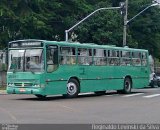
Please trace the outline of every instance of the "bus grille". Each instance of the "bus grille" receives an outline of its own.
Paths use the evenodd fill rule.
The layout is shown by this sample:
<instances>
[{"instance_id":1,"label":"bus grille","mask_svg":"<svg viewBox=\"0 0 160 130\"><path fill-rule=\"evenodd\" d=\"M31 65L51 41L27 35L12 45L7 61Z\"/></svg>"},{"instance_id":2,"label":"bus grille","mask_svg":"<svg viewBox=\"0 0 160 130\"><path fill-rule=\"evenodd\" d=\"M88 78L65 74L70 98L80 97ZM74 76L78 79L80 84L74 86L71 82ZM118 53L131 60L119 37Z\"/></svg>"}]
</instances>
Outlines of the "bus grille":
<instances>
[{"instance_id":1,"label":"bus grille","mask_svg":"<svg viewBox=\"0 0 160 130\"><path fill-rule=\"evenodd\" d=\"M14 83L15 86L24 87L28 86L32 86L34 84L30 83Z\"/></svg>"}]
</instances>

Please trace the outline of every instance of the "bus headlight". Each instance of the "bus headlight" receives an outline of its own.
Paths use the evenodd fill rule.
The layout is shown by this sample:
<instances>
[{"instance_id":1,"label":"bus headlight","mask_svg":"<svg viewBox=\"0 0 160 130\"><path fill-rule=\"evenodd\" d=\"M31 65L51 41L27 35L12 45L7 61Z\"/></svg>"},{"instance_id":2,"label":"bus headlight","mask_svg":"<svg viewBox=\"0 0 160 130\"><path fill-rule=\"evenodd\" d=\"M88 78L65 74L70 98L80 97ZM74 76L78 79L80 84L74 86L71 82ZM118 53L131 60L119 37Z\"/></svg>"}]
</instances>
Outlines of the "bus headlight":
<instances>
[{"instance_id":1,"label":"bus headlight","mask_svg":"<svg viewBox=\"0 0 160 130\"><path fill-rule=\"evenodd\" d=\"M10 87L13 87L14 85L14 83L8 83L9 88Z\"/></svg>"},{"instance_id":2,"label":"bus headlight","mask_svg":"<svg viewBox=\"0 0 160 130\"><path fill-rule=\"evenodd\" d=\"M38 84L36 84L33 86L39 88L41 86Z\"/></svg>"}]
</instances>

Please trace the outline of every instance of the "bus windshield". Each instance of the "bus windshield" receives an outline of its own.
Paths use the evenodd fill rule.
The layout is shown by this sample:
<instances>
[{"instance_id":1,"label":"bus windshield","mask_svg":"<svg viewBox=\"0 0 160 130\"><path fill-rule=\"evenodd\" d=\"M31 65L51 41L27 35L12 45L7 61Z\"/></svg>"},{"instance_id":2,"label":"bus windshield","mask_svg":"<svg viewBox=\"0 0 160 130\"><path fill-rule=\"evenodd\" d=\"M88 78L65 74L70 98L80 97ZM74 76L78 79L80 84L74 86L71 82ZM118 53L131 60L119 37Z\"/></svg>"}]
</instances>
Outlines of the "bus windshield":
<instances>
[{"instance_id":1,"label":"bus windshield","mask_svg":"<svg viewBox=\"0 0 160 130\"><path fill-rule=\"evenodd\" d=\"M26 71L30 72L28 71L35 72L40 72L44 70L44 61L43 50L41 49L27 49L23 50L10 50L9 53L9 71L13 71L13 72L17 71L21 72L19 71Z\"/></svg>"}]
</instances>

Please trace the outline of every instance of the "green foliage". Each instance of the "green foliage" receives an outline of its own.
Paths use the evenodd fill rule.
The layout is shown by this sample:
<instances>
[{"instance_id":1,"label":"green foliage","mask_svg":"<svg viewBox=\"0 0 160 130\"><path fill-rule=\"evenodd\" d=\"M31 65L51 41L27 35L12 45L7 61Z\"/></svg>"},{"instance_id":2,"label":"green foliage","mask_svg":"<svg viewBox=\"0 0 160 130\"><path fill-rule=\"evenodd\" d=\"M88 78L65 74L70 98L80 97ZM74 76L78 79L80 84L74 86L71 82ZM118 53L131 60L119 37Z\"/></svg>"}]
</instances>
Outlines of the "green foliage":
<instances>
[{"instance_id":1,"label":"green foliage","mask_svg":"<svg viewBox=\"0 0 160 130\"><path fill-rule=\"evenodd\" d=\"M12 0L1 0L0 3L0 48L6 47L8 42L13 40L26 39L33 39L60 40L64 40L65 34L64 32L86 16L95 10L99 8L115 6L119 6L119 2L123 1L125 0L49 0ZM93 42L99 44L114 44L118 46L122 46L123 32L123 16L120 15L120 11L114 10L104 10L100 11L88 19L83 23L69 33L69 35L72 41L87 42ZM127 31L127 45L131 47L148 49L151 54L158 58L160 57L160 52L159 54L160 46L160 8L152 7L139 16L130 23L129 23ZM136 14L152 3L152 0L129 0L128 19L132 18ZM72 33L76 36L71 37Z\"/></svg>"},{"instance_id":2,"label":"green foliage","mask_svg":"<svg viewBox=\"0 0 160 130\"><path fill-rule=\"evenodd\" d=\"M137 48L143 48L148 49L151 54L156 57L160 57L160 52L159 54L160 46L160 9L156 7L152 7L144 12L144 13L137 17L134 21L129 24L130 34L134 40L135 40L137 44L136 43ZM151 4L151 0L137 0L139 1L134 1L130 2L130 6L134 7L133 8L129 8L130 10L129 16L132 17L140 11L147 7L147 6Z\"/></svg>"}]
</instances>

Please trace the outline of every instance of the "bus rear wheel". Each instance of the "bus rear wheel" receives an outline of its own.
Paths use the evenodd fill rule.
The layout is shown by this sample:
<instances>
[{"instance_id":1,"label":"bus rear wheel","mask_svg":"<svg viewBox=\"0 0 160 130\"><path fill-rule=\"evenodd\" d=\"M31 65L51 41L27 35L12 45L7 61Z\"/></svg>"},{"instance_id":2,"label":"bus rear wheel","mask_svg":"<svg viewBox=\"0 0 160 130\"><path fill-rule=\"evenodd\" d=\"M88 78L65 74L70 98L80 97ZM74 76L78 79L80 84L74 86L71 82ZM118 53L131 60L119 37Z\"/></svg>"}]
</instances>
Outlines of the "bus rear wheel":
<instances>
[{"instance_id":1,"label":"bus rear wheel","mask_svg":"<svg viewBox=\"0 0 160 130\"><path fill-rule=\"evenodd\" d=\"M98 91L94 92L96 95L100 96L101 95L105 95L106 93L106 91Z\"/></svg>"},{"instance_id":2,"label":"bus rear wheel","mask_svg":"<svg viewBox=\"0 0 160 130\"><path fill-rule=\"evenodd\" d=\"M131 93L132 85L131 79L128 77L127 76L124 80L124 87L122 91L122 93L127 94Z\"/></svg>"},{"instance_id":3,"label":"bus rear wheel","mask_svg":"<svg viewBox=\"0 0 160 130\"><path fill-rule=\"evenodd\" d=\"M80 91L80 86L77 80L75 79L70 79L67 84L67 95L65 95L69 98L72 98L77 97Z\"/></svg>"}]
</instances>

